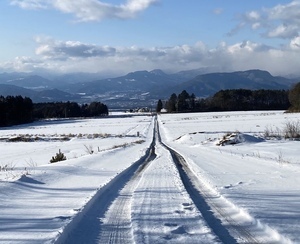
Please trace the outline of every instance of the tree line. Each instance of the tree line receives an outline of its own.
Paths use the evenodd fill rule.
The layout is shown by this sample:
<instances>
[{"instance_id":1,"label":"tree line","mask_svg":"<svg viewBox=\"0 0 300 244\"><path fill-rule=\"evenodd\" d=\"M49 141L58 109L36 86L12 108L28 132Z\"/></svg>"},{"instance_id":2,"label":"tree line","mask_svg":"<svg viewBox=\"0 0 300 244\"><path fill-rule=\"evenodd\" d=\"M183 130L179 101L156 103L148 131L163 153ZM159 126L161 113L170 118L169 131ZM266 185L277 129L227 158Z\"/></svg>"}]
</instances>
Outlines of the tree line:
<instances>
[{"instance_id":1,"label":"tree line","mask_svg":"<svg viewBox=\"0 0 300 244\"><path fill-rule=\"evenodd\" d=\"M289 100L291 104L291 107L289 108L289 112L300 112L300 82L296 84L295 84L293 88L289 91Z\"/></svg>"},{"instance_id":2,"label":"tree line","mask_svg":"<svg viewBox=\"0 0 300 244\"><path fill-rule=\"evenodd\" d=\"M226 90L221 90L210 97L206 98L196 98L194 94L190 94L185 90L178 94L173 93L168 100L163 103L160 99L157 104L157 111L160 111L160 108L164 107L169 113L176 112L200 112L223 111L238 111L261 110L286 110L290 108L292 103L290 96L291 91L281 90L263 90L265 89L258 90L236 89L230 89ZM298 98L300 93L300 84L299 87L299 91ZM300 108L300 101L299 103L299 110ZM293 97L297 97L295 94Z\"/></svg>"},{"instance_id":3,"label":"tree line","mask_svg":"<svg viewBox=\"0 0 300 244\"><path fill-rule=\"evenodd\" d=\"M0 127L9 126L33 122L34 120L52 118L61 118L84 117L89 117L104 116L108 115L108 107L104 104L100 102L93 102L89 104L84 104L80 105L75 102L60 102L42 103L38 103L34 104L31 99L27 97L17 96L0 96Z\"/></svg>"},{"instance_id":4,"label":"tree line","mask_svg":"<svg viewBox=\"0 0 300 244\"><path fill-rule=\"evenodd\" d=\"M75 102L53 102L49 103L40 103L34 104L33 111L33 117L36 119L59 118L85 117L108 116L108 107L104 104L100 102L93 102L89 104L85 104L81 105Z\"/></svg>"},{"instance_id":5,"label":"tree line","mask_svg":"<svg viewBox=\"0 0 300 244\"><path fill-rule=\"evenodd\" d=\"M7 126L20 124L32 122L33 119L32 114L33 108L33 104L31 99L26 97L24 98L21 96L11 96L3 97L5 96L0 96L0 126Z\"/></svg>"}]
</instances>

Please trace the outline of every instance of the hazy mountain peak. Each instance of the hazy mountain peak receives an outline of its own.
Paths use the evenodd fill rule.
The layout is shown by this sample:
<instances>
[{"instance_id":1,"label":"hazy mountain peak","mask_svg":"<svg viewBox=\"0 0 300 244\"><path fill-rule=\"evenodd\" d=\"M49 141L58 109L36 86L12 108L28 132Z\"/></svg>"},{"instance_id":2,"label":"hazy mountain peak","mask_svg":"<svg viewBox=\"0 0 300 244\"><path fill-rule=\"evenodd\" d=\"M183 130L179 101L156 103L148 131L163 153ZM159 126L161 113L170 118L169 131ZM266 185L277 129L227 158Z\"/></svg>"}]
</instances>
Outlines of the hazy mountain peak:
<instances>
[{"instance_id":1,"label":"hazy mountain peak","mask_svg":"<svg viewBox=\"0 0 300 244\"><path fill-rule=\"evenodd\" d=\"M160 69L155 69L149 72L156 75L165 75L167 74Z\"/></svg>"}]
</instances>

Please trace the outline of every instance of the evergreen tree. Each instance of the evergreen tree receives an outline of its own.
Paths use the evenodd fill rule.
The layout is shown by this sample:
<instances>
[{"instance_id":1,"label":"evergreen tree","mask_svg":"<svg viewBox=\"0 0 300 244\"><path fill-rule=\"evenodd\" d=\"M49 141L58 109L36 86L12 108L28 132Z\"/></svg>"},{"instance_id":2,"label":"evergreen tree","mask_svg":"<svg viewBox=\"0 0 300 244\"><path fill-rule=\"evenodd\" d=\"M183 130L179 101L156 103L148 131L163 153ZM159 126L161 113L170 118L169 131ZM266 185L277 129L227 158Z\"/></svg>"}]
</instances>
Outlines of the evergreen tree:
<instances>
[{"instance_id":1,"label":"evergreen tree","mask_svg":"<svg viewBox=\"0 0 300 244\"><path fill-rule=\"evenodd\" d=\"M195 109L195 101L196 97L194 93L192 93L189 100L189 106L192 111L196 110Z\"/></svg>"},{"instance_id":2,"label":"evergreen tree","mask_svg":"<svg viewBox=\"0 0 300 244\"><path fill-rule=\"evenodd\" d=\"M173 112L177 111L177 95L174 93L173 93L168 101L167 106L167 111L169 112Z\"/></svg>"},{"instance_id":3,"label":"evergreen tree","mask_svg":"<svg viewBox=\"0 0 300 244\"><path fill-rule=\"evenodd\" d=\"M300 82L295 85L294 86L289 92L288 96L290 103L293 106L288 110L293 111L300 111Z\"/></svg>"},{"instance_id":4,"label":"evergreen tree","mask_svg":"<svg viewBox=\"0 0 300 244\"><path fill-rule=\"evenodd\" d=\"M196 99L195 94L189 95L184 89L178 96L173 93L168 101L166 106L168 112L192 112L227 111L238 111L261 110L285 110L289 108L290 104L288 97L288 92L284 90L258 90L236 89L229 89L227 90L221 90L213 95L212 97ZM289 93L290 100L294 102L293 108L297 108L300 112L300 82L299 87L295 86L294 90Z\"/></svg>"},{"instance_id":5,"label":"evergreen tree","mask_svg":"<svg viewBox=\"0 0 300 244\"><path fill-rule=\"evenodd\" d=\"M6 126L15 125L19 124L32 122L32 117L33 105L31 99L26 97L24 98L21 96L8 96L6 97L0 96L0 126Z\"/></svg>"},{"instance_id":6,"label":"evergreen tree","mask_svg":"<svg viewBox=\"0 0 300 244\"><path fill-rule=\"evenodd\" d=\"M157 104L156 111L157 112L159 112L157 113L161 112L162 107L163 109L163 104L161 100L162 99L159 99Z\"/></svg>"},{"instance_id":7,"label":"evergreen tree","mask_svg":"<svg viewBox=\"0 0 300 244\"><path fill-rule=\"evenodd\" d=\"M188 111L189 109L189 103L190 95L185 91L187 90L183 90L178 96L177 110L180 112L184 111Z\"/></svg>"}]
</instances>

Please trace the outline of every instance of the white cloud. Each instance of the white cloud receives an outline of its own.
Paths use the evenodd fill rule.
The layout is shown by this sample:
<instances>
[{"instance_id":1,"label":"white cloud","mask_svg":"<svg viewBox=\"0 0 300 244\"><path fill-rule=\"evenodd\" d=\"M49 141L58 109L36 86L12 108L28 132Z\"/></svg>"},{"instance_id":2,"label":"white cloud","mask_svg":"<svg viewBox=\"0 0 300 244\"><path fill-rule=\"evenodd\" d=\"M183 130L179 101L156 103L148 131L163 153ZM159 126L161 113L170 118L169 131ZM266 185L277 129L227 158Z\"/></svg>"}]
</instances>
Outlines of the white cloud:
<instances>
[{"instance_id":1,"label":"white cloud","mask_svg":"<svg viewBox=\"0 0 300 244\"><path fill-rule=\"evenodd\" d=\"M299 0L295 0L290 3L285 5L281 5L281 4L274 7L266 10L269 19L280 20L289 22L294 23L300 23L300 2Z\"/></svg>"},{"instance_id":2,"label":"white cloud","mask_svg":"<svg viewBox=\"0 0 300 244\"><path fill-rule=\"evenodd\" d=\"M81 43L77 41L70 41L64 42L60 41L56 41L49 38L43 38L37 37L36 42L40 45L36 50L36 54L48 59L57 59L66 60L70 58L78 58L101 57L106 57L114 55L116 49L106 46L98 46L91 44L87 44Z\"/></svg>"},{"instance_id":3,"label":"white cloud","mask_svg":"<svg viewBox=\"0 0 300 244\"><path fill-rule=\"evenodd\" d=\"M274 29L268 32L267 35L269 37L290 38L298 35L299 29L299 27L295 25L293 25L281 24Z\"/></svg>"},{"instance_id":4,"label":"white cloud","mask_svg":"<svg viewBox=\"0 0 300 244\"><path fill-rule=\"evenodd\" d=\"M174 72L202 67L214 67L215 71L231 71L253 69L261 69L270 71L273 75L289 75L291 74L300 76L299 66L298 68L300 53L300 37L294 38L289 45L281 49L272 47L257 43L246 41L229 45L223 42L217 47L212 49L203 43L199 42L192 45L182 45L167 47L160 47L144 48L135 46L127 47L119 47L103 46L83 43L76 41L60 41L49 38L42 37L36 38L37 47L36 50L37 57L33 58L27 57L20 57L4 64L0 64L0 69L23 71L29 71L42 70L66 72L91 72L112 73L119 75L138 70L150 70L159 68L169 72Z\"/></svg>"},{"instance_id":5,"label":"white cloud","mask_svg":"<svg viewBox=\"0 0 300 244\"><path fill-rule=\"evenodd\" d=\"M230 33L232 35L244 28L249 27L253 30L261 30L265 31L261 34L265 37L272 38L276 38L291 39L299 35L300 31L300 0L296 0L284 5L282 4L277 5L272 8L264 9L253 11L248 12L242 15L238 24Z\"/></svg>"},{"instance_id":6,"label":"white cloud","mask_svg":"<svg viewBox=\"0 0 300 244\"><path fill-rule=\"evenodd\" d=\"M291 49L294 50L300 51L300 36L297 37L291 40L290 45Z\"/></svg>"},{"instance_id":7,"label":"white cloud","mask_svg":"<svg viewBox=\"0 0 300 244\"><path fill-rule=\"evenodd\" d=\"M51 0L10 0L11 4L14 5L18 6L24 9L43 9L48 8L51 2Z\"/></svg>"},{"instance_id":8,"label":"white cloud","mask_svg":"<svg viewBox=\"0 0 300 244\"><path fill-rule=\"evenodd\" d=\"M239 16L239 23L231 30L227 33L227 35L232 36L239 32L241 30L249 26L250 26L251 29L256 30L264 26L265 24L264 17L257 11L251 11Z\"/></svg>"},{"instance_id":9,"label":"white cloud","mask_svg":"<svg viewBox=\"0 0 300 244\"><path fill-rule=\"evenodd\" d=\"M160 0L127 0L124 4L116 5L111 4L96 0L36 0L11 0L11 4L18 6L25 9L38 9L53 8L65 13L74 14L79 21L99 21L107 18L124 19L133 18L139 13L145 10Z\"/></svg>"},{"instance_id":10,"label":"white cloud","mask_svg":"<svg viewBox=\"0 0 300 244\"><path fill-rule=\"evenodd\" d=\"M30 57L22 56L21 57L17 57L11 61L0 63L0 69L4 72L15 72L13 71L20 72L25 72L36 71L40 69L41 67L46 65L43 60L38 59L34 59ZM47 67L44 68L47 69Z\"/></svg>"},{"instance_id":11,"label":"white cloud","mask_svg":"<svg viewBox=\"0 0 300 244\"><path fill-rule=\"evenodd\" d=\"M261 23L257 22L252 24L252 29L255 30L260 28L261 27Z\"/></svg>"},{"instance_id":12,"label":"white cloud","mask_svg":"<svg viewBox=\"0 0 300 244\"><path fill-rule=\"evenodd\" d=\"M261 18L261 16L259 12L255 11L251 11L249 12L245 14L247 15L245 15L247 19L251 21L255 21L255 22L260 20Z\"/></svg>"}]
</instances>

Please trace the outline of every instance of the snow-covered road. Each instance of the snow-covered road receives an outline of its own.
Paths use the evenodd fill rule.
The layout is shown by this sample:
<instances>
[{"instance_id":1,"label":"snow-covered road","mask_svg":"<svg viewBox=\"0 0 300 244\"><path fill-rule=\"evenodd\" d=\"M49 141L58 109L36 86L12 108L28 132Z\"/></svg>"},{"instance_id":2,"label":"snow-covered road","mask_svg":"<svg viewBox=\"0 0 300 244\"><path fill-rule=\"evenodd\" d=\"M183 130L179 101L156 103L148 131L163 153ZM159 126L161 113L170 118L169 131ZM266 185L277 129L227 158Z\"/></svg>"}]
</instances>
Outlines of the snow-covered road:
<instances>
[{"instance_id":1,"label":"snow-covered road","mask_svg":"<svg viewBox=\"0 0 300 244\"><path fill-rule=\"evenodd\" d=\"M218 239L207 226L201 214L196 207L187 192L182 182L176 167L168 150L166 149L157 141L155 151L157 156L146 169L142 176L138 185L133 194L132 215L132 220L135 243L199 243L199 241L203 243L217 243Z\"/></svg>"},{"instance_id":2,"label":"snow-covered road","mask_svg":"<svg viewBox=\"0 0 300 244\"><path fill-rule=\"evenodd\" d=\"M146 155L114 179L113 183L109 182L107 191L100 191L96 200L84 210L84 215L76 224L76 220L70 223L57 241L59 243L166 243L275 243L290 242L274 230L263 224L229 201L213 189L195 173L193 168L184 157L161 141L159 126L155 119L153 141Z\"/></svg>"},{"instance_id":3,"label":"snow-covered road","mask_svg":"<svg viewBox=\"0 0 300 244\"><path fill-rule=\"evenodd\" d=\"M137 162L130 168L120 174L114 181L109 183L107 190L99 192L91 205L86 207L83 211L83 215L71 222L59 238L56 243L147 243L197 243L200 239L202 243L219 243L218 238L207 225L185 188L169 151L160 144L158 140L157 130L155 128L154 133L153 142L147 155ZM120 186L124 184L122 188Z\"/></svg>"},{"instance_id":4,"label":"snow-covered road","mask_svg":"<svg viewBox=\"0 0 300 244\"><path fill-rule=\"evenodd\" d=\"M0 162L0 243L7 243L231 243L296 243L300 241L298 231L300 224L300 189L298 141L282 140L258 140L256 135L262 131L261 127L272 121L274 128L286 120L298 119L297 115L274 112L270 113L252 112L241 113L179 114L158 116L158 128L153 116L134 116L110 117L105 119L39 122L34 124L0 130L1 147ZM217 147L210 137L236 130L248 132L244 135L245 142L235 146ZM49 159L57 150L63 150L68 160L49 165ZM19 138L45 138L37 140L14 142L6 142L7 138ZM66 137L70 140L59 140ZM94 150L91 154L88 149Z\"/></svg>"}]
</instances>

